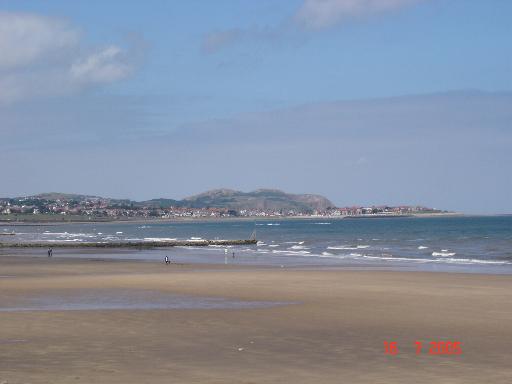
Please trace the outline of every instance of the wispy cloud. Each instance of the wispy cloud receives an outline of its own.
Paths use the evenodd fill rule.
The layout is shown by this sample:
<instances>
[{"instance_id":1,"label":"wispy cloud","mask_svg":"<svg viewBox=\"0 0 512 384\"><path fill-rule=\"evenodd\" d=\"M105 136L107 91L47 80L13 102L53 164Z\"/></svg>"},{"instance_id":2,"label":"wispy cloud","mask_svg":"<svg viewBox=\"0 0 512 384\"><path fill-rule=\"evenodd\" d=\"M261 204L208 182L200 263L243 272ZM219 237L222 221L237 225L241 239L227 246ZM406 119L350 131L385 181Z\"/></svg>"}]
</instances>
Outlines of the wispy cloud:
<instances>
[{"instance_id":1,"label":"wispy cloud","mask_svg":"<svg viewBox=\"0 0 512 384\"><path fill-rule=\"evenodd\" d=\"M126 52L116 46L111 46L93 53L82 59L78 60L71 65L70 74L74 80L84 83L108 83L120 80L126 77L132 72L133 68L128 59Z\"/></svg>"},{"instance_id":2,"label":"wispy cloud","mask_svg":"<svg viewBox=\"0 0 512 384\"><path fill-rule=\"evenodd\" d=\"M241 38L244 33L241 29L231 29L227 30L210 32L203 39L201 48L204 52L208 54L217 52L225 46L229 45L235 42Z\"/></svg>"},{"instance_id":3,"label":"wispy cloud","mask_svg":"<svg viewBox=\"0 0 512 384\"><path fill-rule=\"evenodd\" d=\"M485 137L485 132L495 132L487 138L493 141L497 136L504 135L510 139L512 132L508 127L512 118L512 93L490 93L478 91L454 91L452 92L373 99L311 103L292 107L242 115L237 117L199 122L181 127L181 133L174 134L172 139L177 139L181 136L185 141L200 136L210 145L232 141L231 145L237 144L247 141L262 143L267 141L269 137L278 142L302 141L307 147L313 141L321 141L323 145L332 145L335 140L358 141L358 149L371 142L377 146L388 141L402 146L411 140L420 145L425 144L425 140L438 141L440 137L453 139L453 143L468 140L475 132Z\"/></svg>"},{"instance_id":4,"label":"wispy cloud","mask_svg":"<svg viewBox=\"0 0 512 384\"><path fill-rule=\"evenodd\" d=\"M116 45L109 45L105 47L85 47L80 29L69 22L58 18L24 13L0 12L0 83L0 103L12 103L36 97L49 97L76 92L87 87L111 83L128 77L134 70L136 64L128 50Z\"/></svg>"},{"instance_id":5,"label":"wispy cloud","mask_svg":"<svg viewBox=\"0 0 512 384\"><path fill-rule=\"evenodd\" d=\"M226 47L239 43L244 40L273 41L282 40L295 35L297 31L315 32L332 27L351 20L357 20L365 16L384 14L398 9L405 8L426 0L304 0L295 12L282 20L277 26L271 27L250 26L246 28L235 28L210 32L204 36L201 46L203 52L209 54L215 53Z\"/></svg>"},{"instance_id":6,"label":"wispy cloud","mask_svg":"<svg viewBox=\"0 0 512 384\"><path fill-rule=\"evenodd\" d=\"M344 21L362 16L383 13L406 7L418 2L422 0L305 0L294 16L294 21L301 26L309 29L316 30L331 27Z\"/></svg>"}]
</instances>

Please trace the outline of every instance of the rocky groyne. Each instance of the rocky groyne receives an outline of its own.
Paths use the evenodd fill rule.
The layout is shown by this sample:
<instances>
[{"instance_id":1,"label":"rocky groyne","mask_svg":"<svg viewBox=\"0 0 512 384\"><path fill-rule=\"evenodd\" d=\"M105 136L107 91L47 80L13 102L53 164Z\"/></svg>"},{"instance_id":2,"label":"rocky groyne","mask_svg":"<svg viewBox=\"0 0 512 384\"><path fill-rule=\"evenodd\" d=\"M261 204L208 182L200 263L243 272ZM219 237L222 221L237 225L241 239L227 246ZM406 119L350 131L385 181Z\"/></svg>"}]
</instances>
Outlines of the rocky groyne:
<instances>
[{"instance_id":1,"label":"rocky groyne","mask_svg":"<svg viewBox=\"0 0 512 384\"><path fill-rule=\"evenodd\" d=\"M231 240L215 240L202 239L198 240L183 240L161 241L129 241L107 242L23 242L19 243L11 242L6 242L0 243L0 248L79 248L152 248L165 247L188 246L217 246L240 245L253 245L257 243L257 239Z\"/></svg>"}]
</instances>

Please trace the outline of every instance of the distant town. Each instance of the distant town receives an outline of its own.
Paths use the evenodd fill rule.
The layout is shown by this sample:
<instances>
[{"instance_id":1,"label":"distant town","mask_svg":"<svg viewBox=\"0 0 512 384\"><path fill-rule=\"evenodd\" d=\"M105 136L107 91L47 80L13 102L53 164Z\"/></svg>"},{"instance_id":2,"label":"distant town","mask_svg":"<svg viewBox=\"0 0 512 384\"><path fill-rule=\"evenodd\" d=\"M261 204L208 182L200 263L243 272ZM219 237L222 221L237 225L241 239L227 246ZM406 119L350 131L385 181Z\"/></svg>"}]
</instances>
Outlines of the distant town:
<instances>
[{"instance_id":1,"label":"distant town","mask_svg":"<svg viewBox=\"0 0 512 384\"><path fill-rule=\"evenodd\" d=\"M226 203L225 193L222 200L218 199L218 191L214 199L199 204L197 199L180 200L160 199L139 202L90 196L58 194L46 194L27 197L7 198L0 198L0 221L87 221L91 220L106 221L140 219L170 219L193 218L199 219L214 218L232 218L239 217L252 218L311 217L364 217L401 216L425 214L440 214L448 212L427 207L403 205L399 206L393 206L381 205L377 206L325 207L316 207L310 204L298 205L295 200L291 200L295 205L290 206L289 202L280 196L279 204L275 204L275 194L280 193L291 199L301 195L287 195L279 191L272 191L273 195L269 196L262 196L258 190L261 207L240 207L240 202L233 204L233 198ZM274 204L268 203L266 199Z\"/></svg>"}]
</instances>

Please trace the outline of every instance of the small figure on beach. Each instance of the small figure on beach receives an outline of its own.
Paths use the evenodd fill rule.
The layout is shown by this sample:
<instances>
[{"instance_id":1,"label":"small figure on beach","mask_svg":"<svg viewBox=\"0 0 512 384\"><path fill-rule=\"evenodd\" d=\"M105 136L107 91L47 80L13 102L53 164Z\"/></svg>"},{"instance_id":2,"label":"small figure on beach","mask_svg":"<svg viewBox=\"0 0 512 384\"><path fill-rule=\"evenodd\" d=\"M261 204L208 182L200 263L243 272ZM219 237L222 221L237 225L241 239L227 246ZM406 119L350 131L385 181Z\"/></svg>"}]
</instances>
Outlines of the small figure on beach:
<instances>
[{"instance_id":1,"label":"small figure on beach","mask_svg":"<svg viewBox=\"0 0 512 384\"><path fill-rule=\"evenodd\" d=\"M235 257L235 253L233 250L232 255L233 260Z\"/></svg>"},{"instance_id":2,"label":"small figure on beach","mask_svg":"<svg viewBox=\"0 0 512 384\"><path fill-rule=\"evenodd\" d=\"M170 260L168 256L166 255L164 259L166 265L169 265L170 264Z\"/></svg>"},{"instance_id":3,"label":"small figure on beach","mask_svg":"<svg viewBox=\"0 0 512 384\"><path fill-rule=\"evenodd\" d=\"M53 251L54 250L50 247L47 252L48 253L48 257L52 257Z\"/></svg>"}]
</instances>

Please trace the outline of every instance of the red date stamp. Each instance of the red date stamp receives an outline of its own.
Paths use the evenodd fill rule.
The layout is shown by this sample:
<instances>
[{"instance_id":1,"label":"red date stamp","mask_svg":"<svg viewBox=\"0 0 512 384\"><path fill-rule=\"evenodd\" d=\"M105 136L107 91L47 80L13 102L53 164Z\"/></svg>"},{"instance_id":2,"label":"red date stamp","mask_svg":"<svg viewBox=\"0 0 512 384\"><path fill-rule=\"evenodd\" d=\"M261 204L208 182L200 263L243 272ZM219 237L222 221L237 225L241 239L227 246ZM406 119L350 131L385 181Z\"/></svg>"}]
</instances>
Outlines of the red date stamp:
<instances>
[{"instance_id":1,"label":"red date stamp","mask_svg":"<svg viewBox=\"0 0 512 384\"><path fill-rule=\"evenodd\" d=\"M416 355L419 355L423 353L427 353L430 355L462 355L462 343L459 341L433 341L429 342L415 341L414 345L416 351ZM390 355L397 355L399 352L398 344L394 341L384 341L385 354Z\"/></svg>"}]
</instances>

